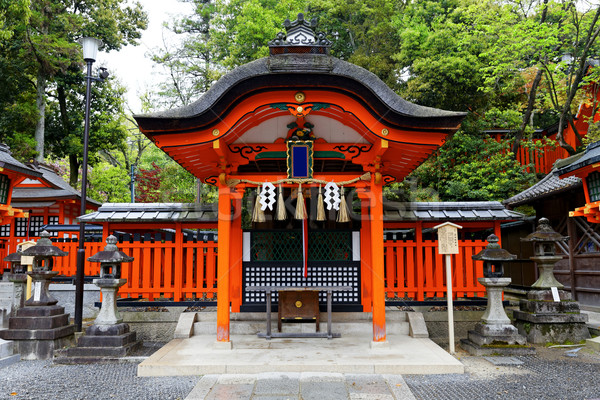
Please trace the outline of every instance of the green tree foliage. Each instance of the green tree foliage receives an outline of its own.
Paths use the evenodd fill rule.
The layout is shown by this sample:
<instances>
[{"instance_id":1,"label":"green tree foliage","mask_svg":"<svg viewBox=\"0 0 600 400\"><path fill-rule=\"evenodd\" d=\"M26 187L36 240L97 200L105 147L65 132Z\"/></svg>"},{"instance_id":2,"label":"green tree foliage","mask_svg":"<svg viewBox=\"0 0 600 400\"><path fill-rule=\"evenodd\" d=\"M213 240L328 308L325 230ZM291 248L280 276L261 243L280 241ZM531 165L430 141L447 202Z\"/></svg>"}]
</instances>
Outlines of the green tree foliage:
<instances>
[{"instance_id":1,"label":"green tree foliage","mask_svg":"<svg viewBox=\"0 0 600 400\"><path fill-rule=\"evenodd\" d=\"M535 174L526 172L525 168L511 156L509 142L505 141L498 142L488 137L476 134L469 134L463 131L459 131L452 140L442 147L439 152L415 170L413 177L417 179L421 187L433 188L437 197L449 201L486 200L500 200L508 198L530 186L535 181Z\"/></svg>"},{"instance_id":2,"label":"green tree foliage","mask_svg":"<svg viewBox=\"0 0 600 400\"><path fill-rule=\"evenodd\" d=\"M27 158L35 156L42 161L47 148L56 152L54 156L67 156L71 164L71 183L76 182L81 155L81 142L83 103L81 69L82 61L81 48L76 39L82 36L93 36L104 40L104 51L117 50L127 44L136 44L147 24L147 18L139 3L131 3L124 0L81 0L76 2L65 0L30 0L28 17L13 21L10 29L12 33L9 38L1 41L0 66L8 66L0 77L0 94L9 93L9 96L0 96L0 136L23 151L18 154ZM94 92L110 99L94 99L105 107L92 117L99 128L90 140L92 151L109 143L113 144L123 140L122 133L117 140L118 123L123 113L115 110L122 107L122 90L116 86L109 85ZM108 136L98 140L104 133ZM23 0L14 3L22 4Z\"/></svg>"}]
</instances>

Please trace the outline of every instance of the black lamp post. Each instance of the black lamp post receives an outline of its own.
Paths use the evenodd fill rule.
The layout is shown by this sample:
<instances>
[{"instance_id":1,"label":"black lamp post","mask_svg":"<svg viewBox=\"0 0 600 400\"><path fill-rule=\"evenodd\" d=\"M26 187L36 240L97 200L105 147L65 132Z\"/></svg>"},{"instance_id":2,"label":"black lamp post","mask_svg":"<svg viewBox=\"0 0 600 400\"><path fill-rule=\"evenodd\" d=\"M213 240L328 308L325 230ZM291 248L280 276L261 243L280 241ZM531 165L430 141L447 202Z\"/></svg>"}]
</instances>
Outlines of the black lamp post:
<instances>
[{"instance_id":1,"label":"black lamp post","mask_svg":"<svg viewBox=\"0 0 600 400\"><path fill-rule=\"evenodd\" d=\"M85 115L84 126L83 151L81 189L81 202L80 215L85 215L87 206L87 177L88 155L89 129L89 122L91 95L91 86L92 80L98 79L92 76L92 66L96 59L98 50L102 45L102 41L98 39L89 37L83 37L78 40L83 48L83 56L87 66L86 83ZM77 266L75 284L75 303L74 318L76 329L79 333L82 329L83 302L84 282L85 250L85 225L84 221L80 221L79 244L77 255Z\"/></svg>"}]
</instances>

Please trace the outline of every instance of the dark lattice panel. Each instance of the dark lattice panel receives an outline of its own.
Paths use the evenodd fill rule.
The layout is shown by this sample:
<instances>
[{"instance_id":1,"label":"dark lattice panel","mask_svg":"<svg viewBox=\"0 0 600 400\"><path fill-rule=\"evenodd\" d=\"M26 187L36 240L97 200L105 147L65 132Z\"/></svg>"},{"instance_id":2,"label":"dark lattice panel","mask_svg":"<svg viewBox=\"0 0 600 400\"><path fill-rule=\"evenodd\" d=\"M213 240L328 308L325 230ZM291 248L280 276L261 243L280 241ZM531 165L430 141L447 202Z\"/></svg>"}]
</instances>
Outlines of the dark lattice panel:
<instances>
[{"instance_id":1,"label":"dark lattice panel","mask_svg":"<svg viewBox=\"0 0 600 400\"><path fill-rule=\"evenodd\" d=\"M0 175L0 203L5 204L7 204L9 191L10 184L10 180L7 175L1 174Z\"/></svg>"},{"instance_id":2,"label":"dark lattice panel","mask_svg":"<svg viewBox=\"0 0 600 400\"><path fill-rule=\"evenodd\" d=\"M587 184L589 192L590 200L591 202L600 201L600 173L595 171L588 175L587 180Z\"/></svg>"},{"instance_id":3,"label":"dark lattice panel","mask_svg":"<svg viewBox=\"0 0 600 400\"><path fill-rule=\"evenodd\" d=\"M48 225L58 225L59 223L59 216L49 216L48 219ZM50 232L50 235L54 237L58 237L58 232Z\"/></svg>"},{"instance_id":4,"label":"dark lattice panel","mask_svg":"<svg viewBox=\"0 0 600 400\"><path fill-rule=\"evenodd\" d=\"M251 261L302 261L302 239L300 230L281 230L277 231L252 231ZM349 231L309 231L308 236L308 261L346 261L351 260L352 254L352 233Z\"/></svg>"},{"instance_id":5,"label":"dark lattice panel","mask_svg":"<svg viewBox=\"0 0 600 400\"><path fill-rule=\"evenodd\" d=\"M7 224L5 225L1 225L0 228L0 237L10 237L11 228L11 224Z\"/></svg>"},{"instance_id":6,"label":"dark lattice panel","mask_svg":"<svg viewBox=\"0 0 600 400\"><path fill-rule=\"evenodd\" d=\"M278 263L274 265L270 263L250 263L244 263L244 282L243 287L272 285L283 286L352 286L353 291L333 292L332 304L360 304L360 262L329 263L313 263L308 266L308 278L303 278L301 263ZM244 304L265 304L265 292L246 291L244 288L243 299ZM323 291L320 295L320 302L326 303L326 295ZM277 301L277 294L273 294L273 301Z\"/></svg>"},{"instance_id":7,"label":"dark lattice panel","mask_svg":"<svg viewBox=\"0 0 600 400\"><path fill-rule=\"evenodd\" d=\"M36 237L40 235L40 229L44 222L44 216L33 216L29 218L29 236ZM23 237L27 236L27 232L28 218L16 218L15 229L15 236L19 237Z\"/></svg>"}]
</instances>

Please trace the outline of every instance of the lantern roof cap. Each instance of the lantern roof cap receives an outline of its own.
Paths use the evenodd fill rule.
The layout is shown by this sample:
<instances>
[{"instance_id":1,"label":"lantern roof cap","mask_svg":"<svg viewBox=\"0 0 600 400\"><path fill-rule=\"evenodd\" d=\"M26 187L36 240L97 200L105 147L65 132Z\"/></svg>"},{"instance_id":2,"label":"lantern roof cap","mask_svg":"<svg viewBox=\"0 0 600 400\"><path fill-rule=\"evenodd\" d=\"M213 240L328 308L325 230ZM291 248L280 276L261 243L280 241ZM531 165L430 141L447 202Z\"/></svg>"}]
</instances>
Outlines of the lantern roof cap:
<instances>
[{"instance_id":1,"label":"lantern roof cap","mask_svg":"<svg viewBox=\"0 0 600 400\"><path fill-rule=\"evenodd\" d=\"M22 252L20 248L17 251L9 254L3 259L3 261L10 262L21 262L21 260Z\"/></svg>"},{"instance_id":2,"label":"lantern roof cap","mask_svg":"<svg viewBox=\"0 0 600 400\"><path fill-rule=\"evenodd\" d=\"M130 256L119 250L116 244L118 239L113 235L109 235L106 240L107 244L103 250L86 259L91 262L110 263L132 262L135 258Z\"/></svg>"},{"instance_id":3,"label":"lantern roof cap","mask_svg":"<svg viewBox=\"0 0 600 400\"><path fill-rule=\"evenodd\" d=\"M569 238L568 236L564 236L557 232L553 230L547 218L540 218L538 222L538 226L536 231L521 239L521 241L526 242L556 242L568 240Z\"/></svg>"},{"instance_id":4,"label":"lantern roof cap","mask_svg":"<svg viewBox=\"0 0 600 400\"><path fill-rule=\"evenodd\" d=\"M40 235L40 239L36 243L36 244L23 251L22 255L27 256L64 256L68 255L68 252L63 251L53 245L50 239L50 235L47 231L43 231Z\"/></svg>"},{"instance_id":5,"label":"lantern roof cap","mask_svg":"<svg viewBox=\"0 0 600 400\"><path fill-rule=\"evenodd\" d=\"M487 238L488 245L483 250L476 254L472 256L472 260L491 261L507 261L516 259L517 256L513 254L502 248L499 243L499 238L494 234L490 234Z\"/></svg>"}]
</instances>

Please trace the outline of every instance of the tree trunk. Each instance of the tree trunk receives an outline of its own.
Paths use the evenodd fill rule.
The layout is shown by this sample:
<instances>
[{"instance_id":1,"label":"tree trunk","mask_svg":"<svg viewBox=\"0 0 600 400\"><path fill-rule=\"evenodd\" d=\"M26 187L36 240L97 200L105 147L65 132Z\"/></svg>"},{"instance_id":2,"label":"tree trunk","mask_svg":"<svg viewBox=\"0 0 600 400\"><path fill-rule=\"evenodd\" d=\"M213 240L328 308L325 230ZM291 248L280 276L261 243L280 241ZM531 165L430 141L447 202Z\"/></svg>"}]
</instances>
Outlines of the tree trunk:
<instances>
[{"instance_id":1,"label":"tree trunk","mask_svg":"<svg viewBox=\"0 0 600 400\"><path fill-rule=\"evenodd\" d=\"M519 130L515 134L512 149L515 159L520 148L520 142L523 138L524 132L529 122L533 112L534 107L537 94L537 89L540 83L544 71L540 68L537 72L532 85L528 98L528 102L526 110Z\"/></svg>"},{"instance_id":2,"label":"tree trunk","mask_svg":"<svg viewBox=\"0 0 600 400\"><path fill-rule=\"evenodd\" d=\"M35 135L36 145L35 149L37 153L36 160L40 162L44 162L44 146L45 124L45 112L46 108L45 93L47 81L46 77L41 68L38 72L36 86L37 86L36 105L38 112L38 119L35 130Z\"/></svg>"},{"instance_id":3,"label":"tree trunk","mask_svg":"<svg viewBox=\"0 0 600 400\"><path fill-rule=\"evenodd\" d=\"M76 155L71 154L69 156L70 178L69 182L72 187L77 189L77 185L79 177L78 175L79 163L77 159Z\"/></svg>"}]
</instances>

